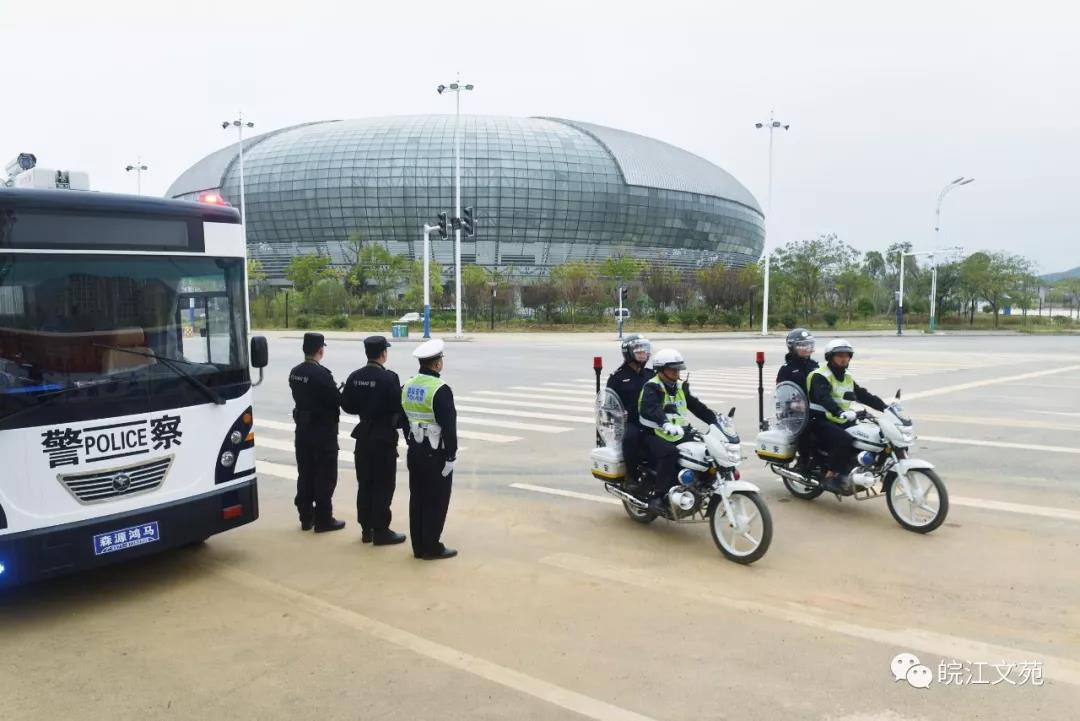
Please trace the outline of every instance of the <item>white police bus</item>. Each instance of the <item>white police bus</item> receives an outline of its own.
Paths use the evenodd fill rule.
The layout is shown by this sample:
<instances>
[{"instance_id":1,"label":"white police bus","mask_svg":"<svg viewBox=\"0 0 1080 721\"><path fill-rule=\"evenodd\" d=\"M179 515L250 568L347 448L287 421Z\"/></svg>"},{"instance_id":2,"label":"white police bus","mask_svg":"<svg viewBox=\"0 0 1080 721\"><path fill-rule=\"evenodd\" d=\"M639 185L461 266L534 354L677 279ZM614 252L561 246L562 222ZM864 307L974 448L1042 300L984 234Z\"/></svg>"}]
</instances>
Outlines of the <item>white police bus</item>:
<instances>
[{"instance_id":1,"label":"white police bus","mask_svg":"<svg viewBox=\"0 0 1080 721\"><path fill-rule=\"evenodd\" d=\"M55 189L0 188L0 489L0 589L192 543L252 521L258 516L250 365L262 369L267 363L266 340L253 337L249 355L245 247L237 210L221 205L57 189L67 187L67 175L37 172Z\"/></svg>"}]
</instances>

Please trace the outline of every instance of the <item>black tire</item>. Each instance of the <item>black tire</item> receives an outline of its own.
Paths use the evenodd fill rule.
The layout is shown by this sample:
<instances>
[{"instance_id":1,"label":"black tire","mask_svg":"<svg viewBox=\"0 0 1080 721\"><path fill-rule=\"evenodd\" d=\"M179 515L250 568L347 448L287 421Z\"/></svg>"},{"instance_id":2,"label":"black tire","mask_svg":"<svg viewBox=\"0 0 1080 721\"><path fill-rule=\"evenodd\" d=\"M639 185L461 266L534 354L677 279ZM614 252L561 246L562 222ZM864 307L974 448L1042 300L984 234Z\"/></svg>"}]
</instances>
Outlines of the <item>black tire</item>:
<instances>
[{"instance_id":1,"label":"black tire","mask_svg":"<svg viewBox=\"0 0 1080 721\"><path fill-rule=\"evenodd\" d=\"M928 479L935 489L939 498L938 511L935 517L925 524L912 524L903 518L894 503L894 496L893 491L897 481L897 474L891 474L889 482L886 487L886 501L890 512L899 525L905 529L914 532L924 534L931 532L939 527L946 519L949 508L948 494L943 482L934 470L925 468L917 468L909 471L908 476L923 475Z\"/></svg>"},{"instance_id":2,"label":"black tire","mask_svg":"<svg viewBox=\"0 0 1080 721\"><path fill-rule=\"evenodd\" d=\"M637 508L626 501L623 501L624 509L629 517L636 522L645 525L651 523L658 517L652 510L642 510Z\"/></svg>"},{"instance_id":3,"label":"black tire","mask_svg":"<svg viewBox=\"0 0 1080 721\"><path fill-rule=\"evenodd\" d=\"M747 565L755 562L765 555L771 543L773 528L771 516L767 506L758 493L746 491L737 491L732 494L732 499L739 498L745 498L753 504L762 522L762 530L761 537L757 545L750 553L740 553L727 547L717 528L717 523L723 523L723 504L719 497L714 496L709 511L709 528L716 546L727 559L742 564Z\"/></svg>"},{"instance_id":4,"label":"black tire","mask_svg":"<svg viewBox=\"0 0 1080 721\"><path fill-rule=\"evenodd\" d=\"M820 485L812 486L807 486L784 477L780 477L786 489L795 497L805 500L813 500L822 495L825 491L824 487Z\"/></svg>"}]
</instances>

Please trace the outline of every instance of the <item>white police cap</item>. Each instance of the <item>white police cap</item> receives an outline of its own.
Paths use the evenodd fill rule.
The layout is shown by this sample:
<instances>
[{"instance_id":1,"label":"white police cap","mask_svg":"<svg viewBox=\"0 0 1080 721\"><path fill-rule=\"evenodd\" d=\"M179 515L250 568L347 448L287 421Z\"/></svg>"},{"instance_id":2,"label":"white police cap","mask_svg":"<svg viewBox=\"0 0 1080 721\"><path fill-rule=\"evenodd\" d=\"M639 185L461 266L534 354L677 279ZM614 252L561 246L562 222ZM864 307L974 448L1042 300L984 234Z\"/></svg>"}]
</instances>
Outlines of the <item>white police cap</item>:
<instances>
[{"instance_id":1,"label":"white police cap","mask_svg":"<svg viewBox=\"0 0 1080 721\"><path fill-rule=\"evenodd\" d=\"M412 355L421 360L435 359L441 357L444 351L445 343L442 339L432 339L421 344L413 351Z\"/></svg>"}]
</instances>

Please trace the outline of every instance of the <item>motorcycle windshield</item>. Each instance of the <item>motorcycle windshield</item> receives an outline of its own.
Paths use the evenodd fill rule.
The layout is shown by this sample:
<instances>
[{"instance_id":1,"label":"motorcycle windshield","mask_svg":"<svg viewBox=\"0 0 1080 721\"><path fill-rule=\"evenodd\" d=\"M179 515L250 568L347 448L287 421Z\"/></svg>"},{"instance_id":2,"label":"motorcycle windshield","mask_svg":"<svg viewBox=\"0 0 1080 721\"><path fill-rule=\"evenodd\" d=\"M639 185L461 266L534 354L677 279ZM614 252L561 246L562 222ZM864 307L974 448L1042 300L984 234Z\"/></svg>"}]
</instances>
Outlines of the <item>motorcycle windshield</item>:
<instances>
[{"instance_id":1,"label":"motorcycle windshield","mask_svg":"<svg viewBox=\"0 0 1080 721\"><path fill-rule=\"evenodd\" d=\"M800 434L806 427L808 420L808 403L806 394L801 387L794 383L786 381L777 386L774 393L775 409L776 417L774 427L795 435Z\"/></svg>"},{"instance_id":2,"label":"motorcycle windshield","mask_svg":"<svg viewBox=\"0 0 1080 721\"><path fill-rule=\"evenodd\" d=\"M625 431L627 413L619 397L613 390L606 388L597 395L596 402L596 428L598 436L605 447L611 447L620 448Z\"/></svg>"}]
</instances>

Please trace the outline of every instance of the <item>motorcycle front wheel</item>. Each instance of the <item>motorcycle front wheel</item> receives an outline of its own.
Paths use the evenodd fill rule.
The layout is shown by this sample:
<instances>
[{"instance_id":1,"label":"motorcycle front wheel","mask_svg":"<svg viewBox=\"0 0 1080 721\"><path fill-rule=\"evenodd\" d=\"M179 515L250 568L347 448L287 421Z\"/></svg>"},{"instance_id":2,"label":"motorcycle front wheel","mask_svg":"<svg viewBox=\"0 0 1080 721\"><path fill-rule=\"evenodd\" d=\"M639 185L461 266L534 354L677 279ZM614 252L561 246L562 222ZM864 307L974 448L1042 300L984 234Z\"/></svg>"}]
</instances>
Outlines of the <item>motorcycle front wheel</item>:
<instances>
[{"instance_id":1,"label":"motorcycle front wheel","mask_svg":"<svg viewBox=\"0 0 1080 721\"><path fill-rule=\"evenodd\" d=\"M934 470L921 468L908 471L907 475L915 499L908 498L897 476L893 475L886 494L886 501L890 512L899 525L907 530L924 534L933 531L943 523L947 515L949 506L947 491L943 482Z\"/></svg>"},{"instance_id":2,"label":"motorcycle front wheel","mask_svg":"<svg viewBox=\"0 0 1080 721\"><path fill-rule=\"evenodd\" d=\"M771 543L772 533L772 523L770 511L757 492L738 491L731 494L729 501L732 513L730 518L720 496L714 496L709 513L709 526L714 542L725 558L740 564L751 564L765 555Z\"/></svg>"}]
</instances>

